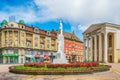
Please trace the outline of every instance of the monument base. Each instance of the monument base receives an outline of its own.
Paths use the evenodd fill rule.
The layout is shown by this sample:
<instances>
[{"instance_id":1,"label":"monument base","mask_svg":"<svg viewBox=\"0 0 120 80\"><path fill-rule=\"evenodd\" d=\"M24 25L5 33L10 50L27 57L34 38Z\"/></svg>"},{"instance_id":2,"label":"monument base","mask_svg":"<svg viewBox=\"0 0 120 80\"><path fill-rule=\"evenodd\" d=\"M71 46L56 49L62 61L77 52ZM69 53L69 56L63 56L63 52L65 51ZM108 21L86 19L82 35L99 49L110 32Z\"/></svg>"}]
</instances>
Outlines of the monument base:
<instances>
[{"instance_id":1,"label":"monument base","mask_svg":"<svg viewBox=\"0 0 120 80\"><path fill-rule=\"evenodd\" d=\"M68 61L65 59L54 59L53 62L53 64L68 64Z\"/></svg>"}]
</instances>

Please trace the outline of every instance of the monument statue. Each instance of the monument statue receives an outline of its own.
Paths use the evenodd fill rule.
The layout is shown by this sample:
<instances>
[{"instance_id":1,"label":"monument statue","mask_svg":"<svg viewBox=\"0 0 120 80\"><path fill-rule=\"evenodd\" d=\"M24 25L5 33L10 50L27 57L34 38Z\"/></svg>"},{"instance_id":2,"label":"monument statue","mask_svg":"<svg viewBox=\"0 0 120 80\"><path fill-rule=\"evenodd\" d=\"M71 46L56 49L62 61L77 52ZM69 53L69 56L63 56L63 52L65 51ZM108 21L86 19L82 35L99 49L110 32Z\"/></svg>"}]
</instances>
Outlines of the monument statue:
<instances>
[{"instance_id":1,"label":"monument statue","mask_svg":"<svg viewBox=\"0 0 120 80\"><path fill-rule=\"evenodd\" d=\"M64 53L64 42L63 29L62 22L60 20L60 34L59 32L57 36L58 40L58 52L55 54L57 54L55 60L54 58L53 63L63 64L68 63L67 58L66 60L66 55Z\"/></svg>"}]
</instances>

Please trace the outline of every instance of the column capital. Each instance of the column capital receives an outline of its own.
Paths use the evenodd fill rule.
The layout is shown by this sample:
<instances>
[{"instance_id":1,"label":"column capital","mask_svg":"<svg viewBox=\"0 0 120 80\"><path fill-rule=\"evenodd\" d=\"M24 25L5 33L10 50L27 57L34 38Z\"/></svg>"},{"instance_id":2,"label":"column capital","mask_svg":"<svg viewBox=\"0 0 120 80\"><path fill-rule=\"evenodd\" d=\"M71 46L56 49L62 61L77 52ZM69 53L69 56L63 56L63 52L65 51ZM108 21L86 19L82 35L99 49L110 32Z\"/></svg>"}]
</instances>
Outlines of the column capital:
<instances>
[{"instance_id":1,"label":"column capital","mask_svg":"<svg viewBox=\"0 0 120 80\"><path fill-rule=\"evenodd\" d=\"M101 36L102 34L103 33L99 33L98 36Z\"/></svg>"},{"instance_id":2,"label":"column capital","mask_svg":"<svg viewBox=\"0 0 120 80\"><path fill-rule=\"evenodd\" d=\"M92 36L88 38L92 39L94 37Z\"/></svg>"},{"instance_id":3,"label":"column capital","mask_svg":"<svg viewBox=\"0 0 120 80\"><path fill-rule=\"evenodd\" d=\"M108 34L110 32L108 31L104 31L104 34Z\"/></svg>"},{"instance_id":4,"label":"column capital","mask_svg":"<svg viewBox=\"0 0 120 80\"><path fill-rule=\"evenodd\" d=\"M93 35L93 39L94 37L96 40L97 36L98 35Z\"/></svg>"}]
</instances>

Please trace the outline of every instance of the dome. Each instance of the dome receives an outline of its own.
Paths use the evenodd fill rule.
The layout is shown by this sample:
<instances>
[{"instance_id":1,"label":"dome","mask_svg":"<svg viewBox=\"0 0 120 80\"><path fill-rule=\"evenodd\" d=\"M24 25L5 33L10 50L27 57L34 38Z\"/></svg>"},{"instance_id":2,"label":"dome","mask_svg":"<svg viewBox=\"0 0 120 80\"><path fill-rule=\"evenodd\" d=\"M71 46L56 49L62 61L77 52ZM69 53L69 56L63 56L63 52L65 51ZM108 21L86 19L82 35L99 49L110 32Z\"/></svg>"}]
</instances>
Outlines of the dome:
<instances>
[{"instance_id":1,"label":"dome","mask_svg":"<svg viewBox=\"0 0 120 80\"><path fill-rule=\"evenodd\" d=\"M8 24L7 20L3 20L2 23L2 24L6 24L7 25Z\"/></svg>"},{"instance_id":2,"label":"dome","mask_svg":"<svg viewBox=\"0 0 120 80\"><path fill-rule=\"evenodd\" d=\"M25 24L24 21L25 20L21 20L20 19L19 24Z\"/></svg>"}]
</instances>

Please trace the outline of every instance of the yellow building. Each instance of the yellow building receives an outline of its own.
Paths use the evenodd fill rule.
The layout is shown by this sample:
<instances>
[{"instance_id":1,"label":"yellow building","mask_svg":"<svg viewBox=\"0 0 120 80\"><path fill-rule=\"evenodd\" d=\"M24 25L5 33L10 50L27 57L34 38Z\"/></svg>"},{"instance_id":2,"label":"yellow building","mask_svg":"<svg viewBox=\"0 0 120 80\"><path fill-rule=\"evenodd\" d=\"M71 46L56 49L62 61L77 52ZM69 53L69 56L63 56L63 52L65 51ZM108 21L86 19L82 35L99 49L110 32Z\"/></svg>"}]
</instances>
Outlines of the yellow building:
<instances>
[{"instance_id":1,"label":"yellow building","mask_svg":"<svg viewBox=\"0 0 120 80\"><path fill-rule=\"evenodd\" d=\"M49 31L47 31L41 30L36 27L32 27L26 26L23 20L20 20L19 23L13 22L8 22L5 20L3 20L1 24L3 26L0 29L0 63L20 63L36 61L43 61L45 56L44 54L53 56L53 54L57 52L57 34L53 33Z\"/></svg>"}]
</instances>

